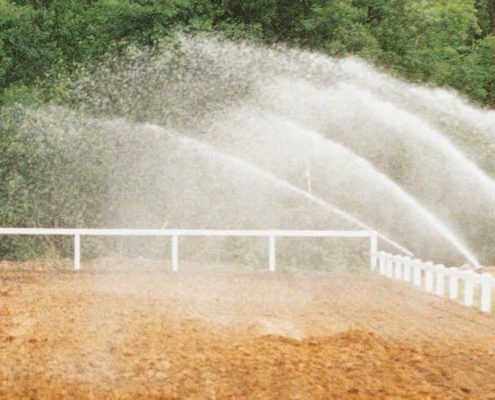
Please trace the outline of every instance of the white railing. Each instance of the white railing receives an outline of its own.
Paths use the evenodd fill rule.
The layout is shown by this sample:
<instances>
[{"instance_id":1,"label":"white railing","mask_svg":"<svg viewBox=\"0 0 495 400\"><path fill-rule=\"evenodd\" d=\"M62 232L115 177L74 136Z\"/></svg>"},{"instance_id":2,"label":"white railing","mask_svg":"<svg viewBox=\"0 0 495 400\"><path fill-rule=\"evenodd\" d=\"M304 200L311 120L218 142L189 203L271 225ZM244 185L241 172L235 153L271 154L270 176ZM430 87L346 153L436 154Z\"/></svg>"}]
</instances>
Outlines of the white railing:
<instances>
[{"instance_id":1,"label":"white railing","mask_svg":"<svg viewBox=\"0 0 495 400\"><path fill-rule=\"evenodd\" d=\"M405 256L393 255L382 251L378 252L378 237L376 231L356 230L223 230L201 229L90 229L44 228L0 228L0 235L57 235L74 237L74 269L79 270L81 266L81 236L142 236L171 237L171 262L173 271L179 271L179 237L263 237L268 238L268 269L272 272L276 272L276 238L290 237L311 238L335 237L348 238L370 238L370 267L372 271L378 270L380 274L398 280L408 282L417 287L423 287L428 292L454 300L460 296L460 282L463 289L463 301L466 306L474 306L475 290L479 290L480 298L480 309L484 312L491 312L493 292L495 288L495 278L489 273L480 274L470 270L463 270L455 267L449 268L429 262L425 262Z\"/></svg>"},{"instance_id":2,"label":"white railing","mask_svg":"<svg viewBox=\"0 0 495 400\"><path fill-rule=\"evenodd\" d=\"M422 288L426 291L443 297L447 296L450 300L455 300L459 298L461 285L463 290L463 301L464 305L470 307L474 305L475 295L475 290L479 291L479 301L481 311L489 313L492 308L492 300L495 289L495 277L488 273L478 273L472 270L464 270L454 267L447 268L443 265L437 265L431 262L424 262L418 259L411 259L410 257L394 255L383 252L378 252L378 265L371 265L371 270L377 270L381 275L398 280L410 283L417 287Z\"/></svg>"},{"instance_id":3,"label":"white railing","mask_svg":"<svg viewBox=\"0 0 495 400\"><path fill-rule=\"evenodd\" d=\"M276 238L285 237L315 237L370 238L370 260L371 268L375 270L377 263L377 233L373 231L355 230L344 231L336 230L225 230L197 229L77 229L55 228L0 228L0 235L57 235L74 237L74 269L79 270L81 266L81 236L144 236L171 237L171 249L172 271L179 271L179 237L268 237L268 247L269 271L276 272Z\"/></svg>"}]
</instances>

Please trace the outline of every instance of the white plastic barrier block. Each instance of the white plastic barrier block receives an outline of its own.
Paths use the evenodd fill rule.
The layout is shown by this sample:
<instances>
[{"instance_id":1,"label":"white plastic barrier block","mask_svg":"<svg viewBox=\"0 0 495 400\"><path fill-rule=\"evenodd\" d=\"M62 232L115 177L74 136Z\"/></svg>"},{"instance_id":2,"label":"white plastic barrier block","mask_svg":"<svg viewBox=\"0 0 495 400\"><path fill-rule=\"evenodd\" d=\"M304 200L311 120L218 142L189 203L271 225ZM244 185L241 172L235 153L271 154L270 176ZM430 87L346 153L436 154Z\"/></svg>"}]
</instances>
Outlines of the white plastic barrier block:
<instances>
[{"instance_id":1,"label":"white plastic barrier block","mask_svg":"<svg viewBox=\"0 0 495 400\"><path fill-rule=\"evenodd\" d=\"M378 266L378 253L370 253L370 270L375 272Z\"/></svg>"},{"instance_id":2,"label":"white plastic barrier block","mask_svg":"<svg viewBox=\"0 0 495 400\"><path fill-rule=\"evenodd\" d=\"M459 269L455 267L452 267L447 269L448 278L449 282L449 299L454 300L458 298L459 294L459 278L461 273Z\"/></svg>"},{"instance_id":3,"label":"white plastic barrier block","mask_svg":"<svg viewBox=\"0 0 495 400\"><path fill-rule=\"evenodd\" d=\"M386 273L386 268L387 256L385 252L381 251L380 253L379 251L379 271L380 275L385 275Z\"/></svg>"},{"instance_id":4,"label":"white plastic barrier block","mask_svg":"<svg viewBox=\"0 0 495 400\"><path fill-rule=\"evenodd\" d=\"M394 278L398 280L401 280L402 278L403 256L395 256L394 259Z\"/></svg>"},{"instance_id":5,"label":"white plastic barrier block","mask_svg":"<svg viewBox=\"0 0 495 400\"><path fill-rule=\"evenodd\" d=\"M411 258L407 256L406 256L404 257L403 258L403 274L402 279L406 282L410 282L411 280L411 269L412 265Z\"/></svg>"},{"instance_id":6,"label":"white plastic barrier block","mask_svg":"<svg viewBox=\"0 0 495 400\"><path fill-rule=\"evenodd\" d=\"M473 306L474 302L474 288L476 280L476 274L471 271L463 271L463 273L461 276L464 282L464 305L469 307Z\"/></svg>"},{"instance_id":7,"label":"white plastic barrier block","mask_svg":"<svg viewBox=\"0 0 495 400\"><path fill-rule=\"evenodd\" d=\"M445 293L445 281L446 269L444 265L436 265L435 268L436 276L435 283L435 294L443 297Z\"/></svg>"},{"instance_id":8,"label":"white plastic barrier block","mask_svg":"<svg viewBox=\"0 0 495 400\"><path fill-rule=\"evenodd\" d=\"M387 259L386 276L390 278L394 277L393 276L394 266L394 256L391 254L387 254Z\"/></svg>"},{"instance_id":9,"label":"white plastic barrier block","mask_svg":"<svg viewBox=\"0 0 495 400\"><path fill-rule=\"evenodd\" d=\"M414 286L420 287L422 283L422 271L423 267L422 262L418 259L414 259L413 262L413 282Z\"/></svg>"},{"instance_id":10,"label":"white plastic barrier block","mask_svg":"<svg viewBox=\"0 0 495 400\"><path fill-rule=\"evenodd\" d=\"M492 292L495 287L495 280L490 273L485 273L481 275L481 289L480 308L482 312L490 313L492 309Z\"/></svg>"},{"instance_id":11,"label":"white plastic barrier block","mask_svg":"<svg viewBox=\"0 0 495 400\"><path fill-rule=\"evenodd\" d=\"M424 262L425 276L425 290L430 293L434 293L434 266L432 262L426 262L425 264Z\"/></svg>"}]
</instances>

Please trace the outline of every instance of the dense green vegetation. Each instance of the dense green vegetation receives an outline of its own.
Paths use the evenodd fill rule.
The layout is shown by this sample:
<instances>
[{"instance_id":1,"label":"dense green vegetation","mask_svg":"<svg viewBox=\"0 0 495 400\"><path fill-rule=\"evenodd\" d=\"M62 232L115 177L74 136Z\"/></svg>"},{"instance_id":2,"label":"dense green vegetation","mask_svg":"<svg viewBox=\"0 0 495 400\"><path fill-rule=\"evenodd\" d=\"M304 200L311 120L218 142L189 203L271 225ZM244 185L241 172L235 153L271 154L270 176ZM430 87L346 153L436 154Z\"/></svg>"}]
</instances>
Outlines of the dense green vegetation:
<instances>
[{"instance_id":1,"label":"dense green vegetation","mask_svg":"<svg viewBox=\"0 0 495 400\"><path fill-rule=\"evenodd\" d=\"M2 103L11 103L19 100L32 101L49 97L60 76L70 74L79 64L92 64L108 52L118 52L129 42L152 46L162 37L180 30L221 32L230 37L246 37L269 43L281 42L325 52L332 55L356 54L385 67L408 79L453 87L476 101L495 107L495 0L195 0L0 0L0 90Z\"/></svg>"}]
</instances>

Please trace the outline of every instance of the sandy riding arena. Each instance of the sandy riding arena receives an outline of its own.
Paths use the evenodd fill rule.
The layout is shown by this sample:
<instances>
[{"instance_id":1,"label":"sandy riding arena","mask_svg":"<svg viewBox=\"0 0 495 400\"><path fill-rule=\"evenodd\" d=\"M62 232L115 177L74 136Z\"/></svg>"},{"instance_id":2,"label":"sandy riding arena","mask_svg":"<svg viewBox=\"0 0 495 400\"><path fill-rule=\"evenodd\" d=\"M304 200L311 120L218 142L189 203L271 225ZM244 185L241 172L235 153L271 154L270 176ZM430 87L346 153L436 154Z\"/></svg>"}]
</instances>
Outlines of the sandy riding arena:
<instances>
[{"instance_id":1,"label":"sandy riding arena","mask_svg":"<svg viewBox=\"0 0 495 400\"><path fill-rule=\"evenodd\" d=\"M0 399L392 399L495 399L495 317L427 294L405 285L363 272L329 272L286 270L272 274L236 266L211 267L184 263L180 272L173 274L157 263L142 260L131 263L125 268L111 268L111 262L84 265L81 272L57 269L45 262L32 262L28 264L1 263L0 271Z\"/></svg>"}]
</instances>

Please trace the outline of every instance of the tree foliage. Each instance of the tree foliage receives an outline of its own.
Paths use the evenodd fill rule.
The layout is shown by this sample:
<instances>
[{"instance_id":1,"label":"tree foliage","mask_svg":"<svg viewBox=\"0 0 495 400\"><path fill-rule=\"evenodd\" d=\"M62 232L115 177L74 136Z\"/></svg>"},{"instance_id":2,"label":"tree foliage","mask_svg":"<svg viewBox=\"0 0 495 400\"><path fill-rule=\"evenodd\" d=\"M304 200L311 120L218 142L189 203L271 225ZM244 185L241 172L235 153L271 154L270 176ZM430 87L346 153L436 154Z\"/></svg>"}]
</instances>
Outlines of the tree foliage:
<instances>
[{"instance_id":1,"label":"tree foliage","mask_svg":"<svg viewBox=\"0 0 495 400\"><path fill-rule=\"evenodd\" d=\"M495 107L494 81L495 71L494 37L495 29L495 0L260 0L243 1L239 0L0 0L0 89L3 103L47 94L30 88L51 86L62 74L69 74L80 64L93 64L109 52L118 52L130 42L153 47L157 40L178 30L201 31L219 31L230 37L252 38L270 43L283 42L325 52L332 55L356 54L388 68L409 79L453 87L477 101Z\"/></svg>"}]
</instances>

